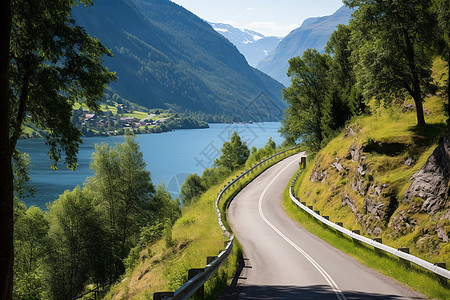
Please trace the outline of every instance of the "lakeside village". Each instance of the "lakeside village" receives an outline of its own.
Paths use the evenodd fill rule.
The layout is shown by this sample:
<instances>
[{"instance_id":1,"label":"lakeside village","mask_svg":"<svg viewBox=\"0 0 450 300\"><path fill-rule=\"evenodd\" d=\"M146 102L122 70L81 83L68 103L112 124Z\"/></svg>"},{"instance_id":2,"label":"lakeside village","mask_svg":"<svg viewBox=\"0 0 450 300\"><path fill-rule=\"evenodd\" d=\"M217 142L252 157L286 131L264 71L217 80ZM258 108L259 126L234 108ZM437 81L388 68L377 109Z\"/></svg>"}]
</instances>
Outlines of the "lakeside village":
<instances>
[{"instance_id":1,"label":"lakeside village","mask_svg":"<svg viewBox=\"0 0 450 300\"><path fill-rule=\"evenodd\" d=\"M133 110L130 105L115 103L112 105L102 104L98 113L91 112L85 107L79 105L73 109L72 122L75 128L81 131L82 135L86 137L124 135L126 130L130 130L137 134L161 133L172 131L176 129L185 129L208 128L208 124L172 110L154 109L150 109L146 112ZM45 136L45 132L31 123L27 121L21 138L41 138Z\"/></svg>"},{"instance_id":2,"label":"lakeside village","mask_svg":"<svg viewBox=\"0 0 450 300\"><path fill-rule=\"evenodd\" d=\"M98 113L92 113L80 106L80 108L73 111L72 121L73 125L81 131L83 135L88 137L93 136L102 136L123 135L125 130L132 130L135 134L148 133L156 133L170 131L171 127L164 124L172 118L178 118L179 116L166 111L162 112L158 109L150 110L148 114L141 112L135 112L126 104L117 104L112 111L107 106Z\"/></svg>"}]
</instances>

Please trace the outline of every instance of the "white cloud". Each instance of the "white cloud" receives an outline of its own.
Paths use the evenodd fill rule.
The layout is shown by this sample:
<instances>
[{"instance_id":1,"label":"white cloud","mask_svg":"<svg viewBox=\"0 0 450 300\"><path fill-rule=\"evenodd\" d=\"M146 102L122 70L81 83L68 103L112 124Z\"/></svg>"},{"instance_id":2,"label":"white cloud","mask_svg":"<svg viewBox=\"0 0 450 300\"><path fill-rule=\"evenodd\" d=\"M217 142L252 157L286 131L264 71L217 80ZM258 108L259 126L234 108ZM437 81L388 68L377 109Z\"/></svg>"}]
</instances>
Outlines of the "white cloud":
<instances>
[{"instance_id":1,"label":"white cloud","mask_svg":"<svg viewBox=\"0 0 450 300\"><path fill-rule=\"evenodd\" d=\"M250 7L246 8L246 10L253 11L255 9L253 7Z\"/></svg>"}]
</instances>

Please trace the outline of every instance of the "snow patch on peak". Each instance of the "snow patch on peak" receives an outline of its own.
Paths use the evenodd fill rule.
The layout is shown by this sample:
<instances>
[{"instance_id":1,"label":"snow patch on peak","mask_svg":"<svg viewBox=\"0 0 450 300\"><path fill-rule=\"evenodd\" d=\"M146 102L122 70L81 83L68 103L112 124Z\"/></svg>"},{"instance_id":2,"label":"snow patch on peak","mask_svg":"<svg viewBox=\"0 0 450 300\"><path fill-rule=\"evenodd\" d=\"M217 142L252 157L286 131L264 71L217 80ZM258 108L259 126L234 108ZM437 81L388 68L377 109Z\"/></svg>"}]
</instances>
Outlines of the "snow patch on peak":
<instances>
[{"instance_id":1,"label":"snow patch on peak","mask_svg":"<svg viewBox=\"0 0 450 300\"><path fill-rule=\"evenodd\" d=\"M225 28L213 27L215 31L216 30L218 32L230 32Z\"/></svg>"}]
</instances>

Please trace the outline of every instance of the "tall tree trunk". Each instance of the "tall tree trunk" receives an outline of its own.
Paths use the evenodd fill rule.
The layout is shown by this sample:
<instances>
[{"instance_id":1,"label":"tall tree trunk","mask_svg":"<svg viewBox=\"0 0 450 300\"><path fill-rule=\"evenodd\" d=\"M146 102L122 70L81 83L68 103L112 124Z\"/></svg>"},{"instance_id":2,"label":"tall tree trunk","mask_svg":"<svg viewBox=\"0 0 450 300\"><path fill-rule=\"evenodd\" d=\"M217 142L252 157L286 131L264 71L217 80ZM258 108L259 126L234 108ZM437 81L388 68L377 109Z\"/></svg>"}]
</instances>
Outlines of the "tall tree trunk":
<instances>
[{"instance_id":1,"label":"tall tree trunk","mask_svg":"<svg viewBox=\"0 0 450 300\"><path fill-rule=\"evenodd\" d=\"M406 28L403 31L404 39L406 46L405 53L406 51L406 56L411 73L412 77L412 86L408 91L413 98L416 106L417 123L418 127L426 126L426 123L424 117L423 105L422 92L420 84L421 84L418 70L416 64L416 56L414 52L414 46L412 41Z\"/></svg>"},{"instance_id":2,"label":"tall tree trunk","mask_svg":"<svg viewBox=\"0 0 450 300\"><path fill-rule=\"evenodd\" d=\"M14 261L13 250L13 178L11 162L11 157L12 153L10 148L9 133L9 81L8 77L9 65L10 38L11 26L11 0L2 0L0 3L0 300L8 300L12 298L13 268Z\"/></svg>"},{"instance_id":3,"label":"tall tree trunk","mask_svg":"<svg viewBox=\"0 0 450 300\"><path fill-rule=\"evenodd\" d=\"M414 100L416 107L417 122L417 126L420 127L426 126L426 121L425 123L424 115L423 102L419 92L419 95L414 96Z\"/></svg>"}]
</instances>

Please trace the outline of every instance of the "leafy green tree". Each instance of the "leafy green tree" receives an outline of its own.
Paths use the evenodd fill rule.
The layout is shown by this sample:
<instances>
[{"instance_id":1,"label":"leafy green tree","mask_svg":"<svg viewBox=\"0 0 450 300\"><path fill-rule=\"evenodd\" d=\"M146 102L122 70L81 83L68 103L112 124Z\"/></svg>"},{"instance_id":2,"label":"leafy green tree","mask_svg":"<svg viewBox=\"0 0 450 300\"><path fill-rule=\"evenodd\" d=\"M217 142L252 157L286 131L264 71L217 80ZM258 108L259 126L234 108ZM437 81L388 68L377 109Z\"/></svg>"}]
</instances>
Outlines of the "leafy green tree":
<instances>
[{"instance_id":1,"label":"leafy green tree","mask_svg":"<svg viewBox=\"0 0 450 300\"><path fill-rule=\"evenodd\" d=\"M243 142L237 132L233 132L230 142L225 141L221 150L222 154L219 159L215 159L215 165L224 167L232 171L244 165L250 155L250 151L248 147L246 142Z\"/></svg>"},{"instance_id":2,"label":"leafy green tree","mask_svg":"<svg viewBox=\"0 0 450 300\"><path fill-rule=\"evenodd\" d=\"M449 68L450 62L450 5L448 0L433 0L433 10L436 15L438 22L439 30L438 37L439 49L443 59L446 63L447 73L448 73L447 80L446 92L447 102L447 115L449 118L447 122L448 127L450 131L450 66Z\"/></svg>"},{"instance_id":3,"label":"leafy green tree","mask_svg":"<svg viewBox=\"0 0 450 300\"><path fill-rule=\"evenodd\" d=\"M393 0L379 1L357 0L344 0L345 4L352 8L357 8L350 23L352 31L353 55L356 76L367 96L375 95L379 97L383 97L388 100L393 97L403 98L406 92L412 97L415 103L417 116L417 123L418 127L426 125L423 109L424 94L432 89L431 80L431 70L432 56L430 39L436 26L435 17L431 11L431 0Z\"/></svg>"},{"instance_id":4,"label":"leafy green tree","mask_svg":"<svg viewBox=\"0 0 450 300\"><path fill-rule=\"evenodd\" d=\"M106 281L107 277L105 273L106 268L105 251L108 247L105 237L106 233L103 228L103 219L95 208L90 195L77 186L73 191L67 191L52 203L46 216L49 226L48 238L46 242L45 275L51 299L71 299L80 293L90 278L102 283Z\"/></svg>"},{"instance_id":5,"label":"leafy green tree","mask_svg":"<svg viewBox=\"0 0 450 300\"><path fill-rule=\"evenodd\" d=\"M134 136L125 135L125 143L112 147L106 144L102 145L96 145L96 151L93 155L91 167L95 172L95 176L87 181L86 187L93 193L97 205L108 220L107 224L108 240L110 245L108 256L109 262L110 282L124 271L122 260L127 256L129 251L138 241L141 227L152 222L151 202L155 191L150 178L150 174L145 168L145 161Z\"/></svg>"},{"instance_id":6,"label":"leafy green tree","mask_svg":"<svg viewBox=\"0 0 450 300\"><path fill-rule=\"evenodd\" d=\"M121 211L118 215L117 222L121 232L121 243L122 249L121 257L125 258L132 246L138 242L140 228L148 223L148 220L152 217L150 213L150 205L154 195L155 189L150 177L150 172L146 170L146 164L143 158L143 154L140 150L139 145L136 141L135 136L125 135L125 143L116 145L119 162L119 194L120 198L118 199Z\"/></svg>"},{"instance_id":7,"label":"leafy green tree","mask_svg":"<svg viewBox=\"0 0 450 300\"><path fill-rule=\"evenodd\" d=\"M39 207L32 206L26 211L24 205L20 208L16 208L16 212L14 229L15 264L14 281L14 297L20 299L40 299L44 291L44 286L42 280L42 273L39 267L45 254L45 250L43 246L49 227L47 222L44 217L44 213Z\"/></svg>"},{"instance_id":8,"label":"leafy green tree","mask_svg":"<svg viewBox=\"0 0 450 300\"><path fill-rule=\"evenodd\" d=\"M309 49L304 52L302 58L296 57L289 60L290 67L287 75L291 77L291 86L283 90L283 99L287 101L288 107L284 118L282 122L281 132L287 139L295 142L301 139L305 146L312 152L316 152L321 148L321 144L324 139L324 134L322 124L322 120L324 112L324 106L329 84L327 75L329 70L330 60L330 56L325 54L321 54L316 50Z\"/></svg>"},{"instance_id":9,"label":"leafy green tree","mask_svg":"<svg viewBox=\"0 0 450 300\"><path fill-rule=\"evenodd\" d=\"M326 52L332 56L330 63L330 68L328 75L332 87L329 93L329 105L334 106L339 105L340 109L328 111L333 119L329 120L337 125L331 126L334 130L344 125L344 123L354 115L360 114L364 111L365 107L363 100L362 94L358 91L356 77L354 71L354 65L351 59L352 50L351 45L351 27L343 24L337 26L337 29L332 33L325 49ZM336 103L339 97L341 103Z\"/></svg>"},{"instance_id":10,"label":"leafy green tree","mask_svg":"<svg viewBox=\"0 0 450 300\"><path fill-rule=\"evenodd\" d=\"M180 194L180 198L183 204L187 205L193 202L199 198L202 193L206 190L206 188L203 183L201 177L200 177L195 173L188 176L185 181L181 187Z\"/></svg>"},{"instance_id":11,"label":"leafy green tree","mask_svg":"<svg viewBox=\"0 0 450 300\"><path fill-rule=\"evenodd\" d=\"M76 168L76 157L81 134L71 125L72 104L79 99L85 101L91 109L98 109L96 102L102 98L104 86L116 77L102 66L102 56L111 54L100 42L88 36L84 29L76 25L71 13L72 6L79 3L92 4L91 0L50 0L46 1L18 0L1 1L0 12L0 145L0 180L2 184L0 188L0 268L0 299L10 299L12 294L13 246L13 177L11 160L17 141L21 134L25 115L31 116L31 121L39 127L45 129L50 158L55 167L63 151L66 156L66 162L70 168Z\"/></svg>"},{"instance_id":12,"label":"leafy green tree","mask_svg":"<svg viewBox=\"0 0 450 300\"><path fill-rule=\"evenodd\" d=\"M221 180L225 178L230 174L230 170L222 166L213 166L213 167L205 169L202 174L201 178L203 185L204 183L205 188L209 188L217 183Z\"/></svg>"},{"instance_id":13,"label":"leafy green tree","mask_svg":"<svg viewBox=\"0 0 450 300\"><path fill-rule=\"evenodd\" d=\"M164 183L162 183L158 186L157 190L150 203L150 210L153 214L152 221L149 223L155 224L159 222L161 223L165 220L169 220L170 225L174 224L177 219L181 216L181 210L179 205L179 201L173 199Z\"/></svg>"}]
</instances>

